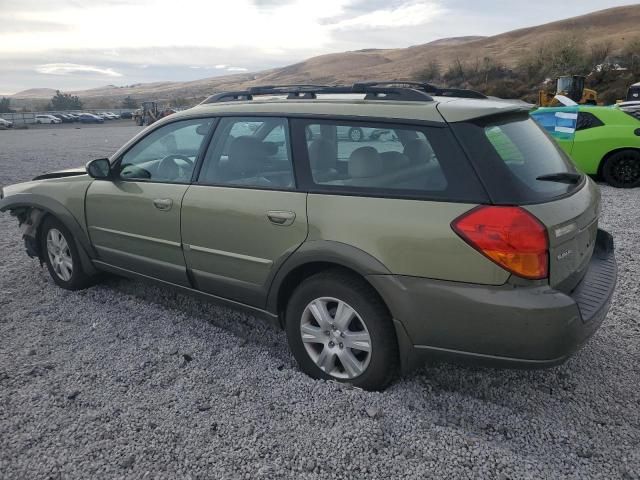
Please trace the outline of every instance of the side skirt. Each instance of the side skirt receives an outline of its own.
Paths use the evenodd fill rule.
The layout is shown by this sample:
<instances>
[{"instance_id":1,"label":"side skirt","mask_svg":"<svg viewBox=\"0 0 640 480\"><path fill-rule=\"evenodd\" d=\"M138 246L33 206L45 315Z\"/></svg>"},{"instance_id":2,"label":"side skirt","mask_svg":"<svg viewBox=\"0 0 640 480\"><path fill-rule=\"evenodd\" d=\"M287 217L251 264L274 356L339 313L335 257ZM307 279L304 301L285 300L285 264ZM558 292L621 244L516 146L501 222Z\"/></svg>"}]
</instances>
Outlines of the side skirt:
<instances>
[{"instance_id":1,"label":"side skirt","mask_svg":"<svg viewBox=\"0 0 640 480\"><path fill-rule=\"evenodd\" d=\"M280 330L282 329L278 316L265 310L221 297L187 287L135 272L103 262L99 260L93 260L94 265L100 270L129 278L145 280L163 286L167 286L175 289L183 293L189 294L198 298L227 307L241 310L264 319Z\"/></svg>"}]
</instances>

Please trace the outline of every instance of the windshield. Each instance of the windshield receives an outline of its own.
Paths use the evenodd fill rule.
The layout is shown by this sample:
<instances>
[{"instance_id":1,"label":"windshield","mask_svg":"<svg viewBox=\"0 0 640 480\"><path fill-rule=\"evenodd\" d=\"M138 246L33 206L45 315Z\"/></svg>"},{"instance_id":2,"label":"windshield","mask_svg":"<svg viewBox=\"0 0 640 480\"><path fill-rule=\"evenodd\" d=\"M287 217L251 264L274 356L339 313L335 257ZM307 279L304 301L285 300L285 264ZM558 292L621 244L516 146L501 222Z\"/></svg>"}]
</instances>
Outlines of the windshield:
<instances>
[{"instance_id":1,"label":"windshield","mask_svg":"<svg viewBox=\"0 0 640 480\"><path fill-rule=\"evenodd\" d=\"M465 146L495 203L535 203L547 201L569 193L581 183L580 179L572 183L566 181L567 175L571 177L578 173L570 160L551 138L528 115L524 114L458 124L453 124L454 129Z\"/></svg>"}]
</instances>

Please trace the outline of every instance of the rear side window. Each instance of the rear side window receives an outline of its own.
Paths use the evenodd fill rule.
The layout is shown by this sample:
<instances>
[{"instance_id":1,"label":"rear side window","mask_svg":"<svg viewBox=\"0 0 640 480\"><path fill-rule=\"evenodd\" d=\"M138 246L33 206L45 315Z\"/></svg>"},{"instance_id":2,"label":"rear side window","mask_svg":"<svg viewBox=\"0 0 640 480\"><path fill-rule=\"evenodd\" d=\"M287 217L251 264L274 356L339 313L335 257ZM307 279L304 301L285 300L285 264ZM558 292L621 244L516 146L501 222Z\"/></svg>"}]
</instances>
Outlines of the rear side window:
<instances>
[{"instance_id":1,"label":"rear side window","mask_svg":"<svg viewBox=\"0 0 640 480\"><path fill-rule=\"evenodd\" d=\"M580 131L605 125L602 121L590 112L578 112L577 122L576 127L576 131Z\"/></svg>"},{"instance_id":2,"label":"rear side window","mask_svg":"<svg viewBox=\"0 0 640 480\"><path fill-rule=\"evenodd\" d=\"M428 198L475 202L487 199L464 155L447 128L330 120L295 120L294 135L304 163L300 173L309 190L333 193L350 193L358 195L370 195Z\"/></svg>"},{"instance_id":3,"label":"rear side window","mask_svg":"<svg viewBox=\"0 0 640 480\"><path fill-rule=\"evenodd\" d=\"M535 203L547 201L569 193L580 184L571 184L539 179L541 177L554 174L577 173L576 169L566 155L535 121L526 114L519 114L490 119L452 124L452 127L467 150L468 154L488 189L493 201L497 203Z\"/></svg>"}]
</instances>

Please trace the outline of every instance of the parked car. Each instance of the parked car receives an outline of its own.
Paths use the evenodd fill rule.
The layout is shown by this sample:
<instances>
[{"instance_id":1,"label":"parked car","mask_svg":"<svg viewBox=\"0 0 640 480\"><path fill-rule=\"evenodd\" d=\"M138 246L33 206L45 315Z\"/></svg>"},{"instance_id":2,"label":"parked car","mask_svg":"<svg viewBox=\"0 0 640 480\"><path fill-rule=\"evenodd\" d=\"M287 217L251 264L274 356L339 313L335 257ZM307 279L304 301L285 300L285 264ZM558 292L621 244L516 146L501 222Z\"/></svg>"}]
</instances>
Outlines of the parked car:
<instances>
[{"instance_id":1,"label":"parked car","mask_svg":"<svg viewBox=\"0 0 640 480\"><path fill-rule=\"evenodd\" d=\"M545 128L556 140L563 150L569 154L580 170L588 174L600 176L610 185L621 188L640 187L640 105L623 104L610 107L584 105L564 107L541 108L531 113L533 118Z\"/></svg>"},{"instance_id":2,"label":"parked car","mask_svg":"<svg viewBox=\"0 0 640 480\"><path fill-rule=\"evenodd\" d=\"M423 91L386 84L359 84L352 87L268 87L213 95L199 106L161 119L119 149L110 159L95 159L82 168L40 175L32 181L3 188L0 211L10 211L21 223L28 254L44 263L56 285L73 291L94 284L100 271L150 280L262 315L286 330L289 345L301 369L312 377L346 382L367 389L385 388L399 368L404 373L432 357L461 357L472 361L519 367L545 367L563 362L599 328L608 311L616 281L616 266L612 236L597 226L601 200L597 184L577 170L566 155L529 116L528 108L495 100L431 96ZM350 128L389 130L390 138L359 145L337 133ZM320 132L312 141L305 138L308 130ZM281 99L261 101L262 96L282 95ZM331 99L314 101L321 94L331 94Z\"/></svg>"},{"instance_id":3,"label":"parked car","mask_svg":"<svg viewBox=\"0 0 640 480\"><path fill-rule=\"evenodd\" d=\"M132 112L123 112L120 114L120 118L123 119L131 119L133 115Z\"/></svg>"},{"instance_id":4,"label":"parked car","mask_svg":"<svg viewBox=\"0 0 640 480\"><path fill-rule=\"evenodd\" d=\"M62 123L62 120L50 114L41 114L35 116L35 123L38 124L57 124Z\"/></svg>"},{"instance_id":5,"label":"parked car","mask_svg":"<svg viewBox=\"0 0 640 480\"><path fill-rule=\"evenodd\" d=\"M71 118L73 122L78 122L79 120L79 115L74 113L67 113L66 115Z\"/></svg>"},{"instance_id":6,"label":"parked car","mask_svg":"<svg viewBox=\"0 0 640 480\"><path fill-rule=\"evenodd\" d=\"M352 127L340 127L337 131L337 137L341 139L347 139L353 142L360 142L368 140L377 140L385 133L389 133L389 130L372 128ZM314 126L309 128L306 133L307 140L311 140L318 137L321 133L319 127Z\"/></svg>"},{"instance_id":7,"label":"parked car","mask_svg":"<svg viewBox=\"0 0 640 480\"><path fill-rule=\"evenodd\" d=\"M105 113L113 119L119 119L121 118L120 115L116 114L112 112Z\"/></svg>"},{"instance_id":8,"label":"parked car","mask_svg":"<svg viewBox=\"0 0 640 480\"><path fill-rule=\"evenodd\" d=\"M79 115L79 121L82 123L104 123L104 119L100 116L88 113L83 113Z\"/></svg>"},{"instance_id":9,"label":"parked car","mask_svg":"<svg viewBox=\"0 0 640 480\"><path fill-rule=\"evenodd\" d=\"M0 117L0 129L5 129L12 128L13 126L13 122L12 122Z\"/></svg>"},{"instance_id":10,"label":"parked car","mask_svg":"<svg viewBox=\"0 0 640 480\"><path fill-rule=\"evenodd\" d=\"M65 114L53 114L53 116L61 120L62 123L73 123L73 118Z\"/></svg>"}]
</instances>

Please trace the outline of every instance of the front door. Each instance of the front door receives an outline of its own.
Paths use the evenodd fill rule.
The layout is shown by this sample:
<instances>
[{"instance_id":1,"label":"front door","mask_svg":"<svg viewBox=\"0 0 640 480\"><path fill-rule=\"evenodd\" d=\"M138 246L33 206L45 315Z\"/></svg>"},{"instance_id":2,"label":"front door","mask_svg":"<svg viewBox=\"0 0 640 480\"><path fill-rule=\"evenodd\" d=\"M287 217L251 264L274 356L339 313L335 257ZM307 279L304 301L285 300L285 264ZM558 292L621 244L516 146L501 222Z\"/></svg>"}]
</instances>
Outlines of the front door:
<instances>
[{"instance_id":1,"label":"front door","mask_svg":"<svg viewBox=\"0 0 640 480\"><path fill-rule=\"evenodd\" d=\"M112 167L114 177L112 181L94 181L89 187L86 198L86 211L89 234L101 261L125 269L181 285L189 286L182 246L180 230L182 200L191 181L194 168L204 140L211 127L212 119L194 119L173 122L156 129L141 139L116 160Z\"/></svg>"},{"instance_id":2,"label":"front door","mask_svg":"<svg viewBox=\"0 0 640 480\"><path fill-rule=\"evenodd\" d=\"M307 236L306 193L296 191L292 162L287 120L281 118L267 117L234 118L227 117L220 120L197 181L186 193L182 205L182 238L187 264L199 289L223 297L260 307L264 306L270 278L279 265L300 246Z\"/></svg>"}]
</instances>

